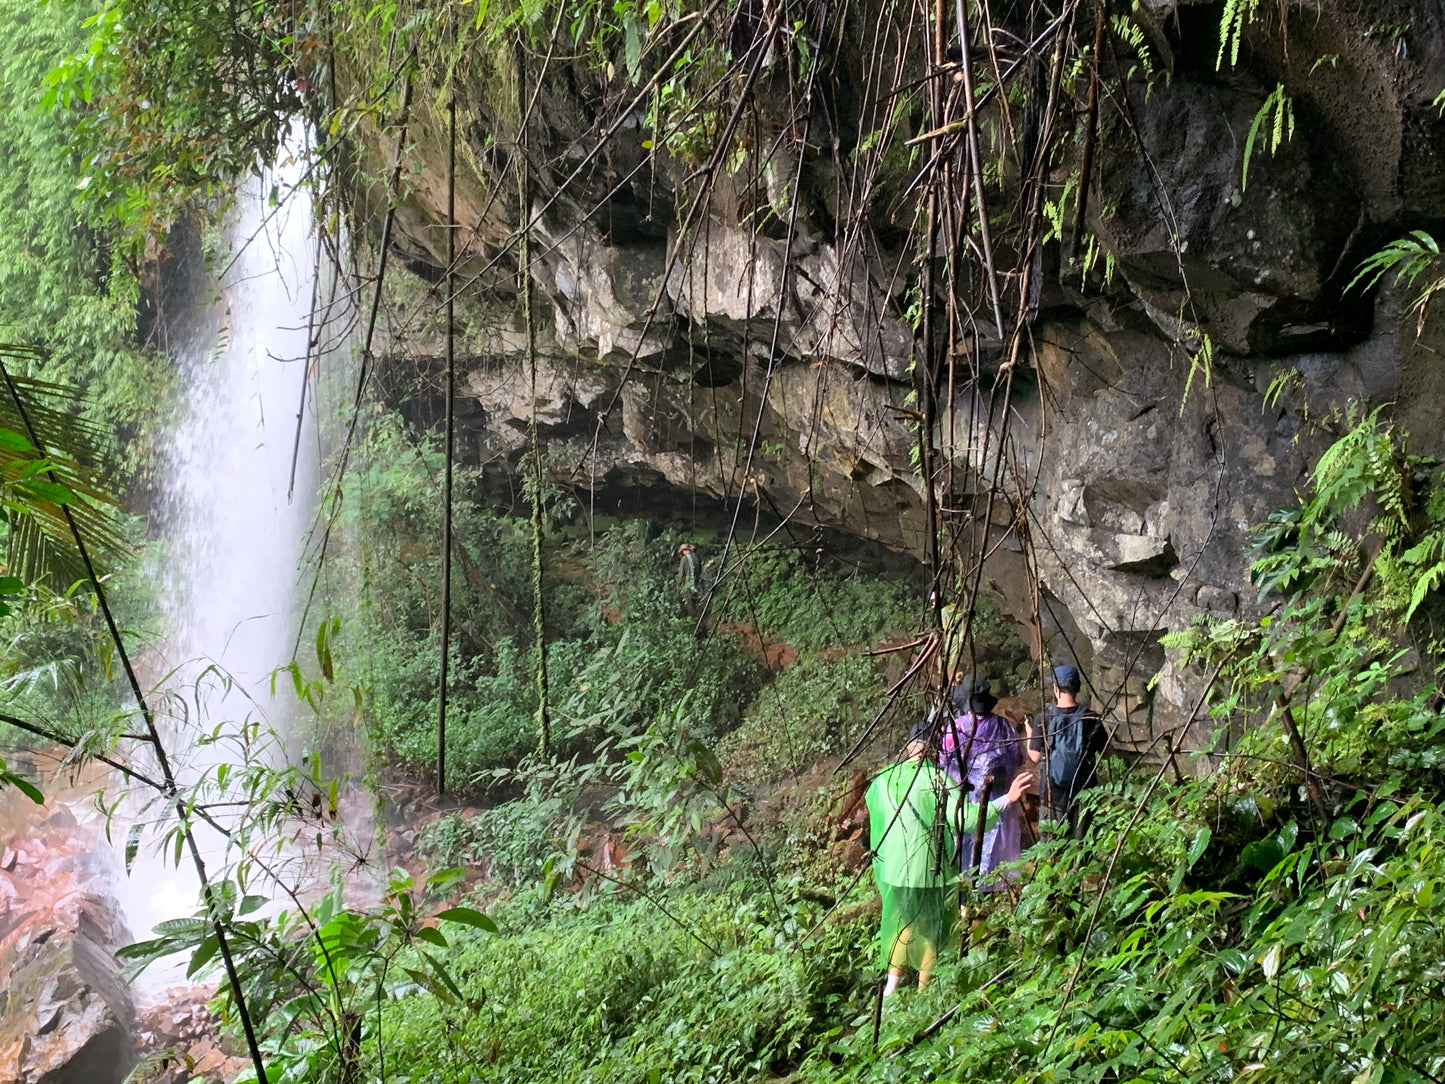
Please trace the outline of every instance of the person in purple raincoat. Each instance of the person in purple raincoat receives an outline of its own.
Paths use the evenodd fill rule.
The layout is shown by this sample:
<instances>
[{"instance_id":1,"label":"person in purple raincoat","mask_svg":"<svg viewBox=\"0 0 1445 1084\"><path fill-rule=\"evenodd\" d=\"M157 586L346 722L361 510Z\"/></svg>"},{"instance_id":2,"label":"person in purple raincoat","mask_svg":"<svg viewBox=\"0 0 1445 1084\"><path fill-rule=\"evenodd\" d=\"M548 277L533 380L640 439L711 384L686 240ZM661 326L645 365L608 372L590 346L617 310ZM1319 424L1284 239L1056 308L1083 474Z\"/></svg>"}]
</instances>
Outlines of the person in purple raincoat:
<instances>
[{"instance_id":1,"label":"person in purple raincoat","mask_svg":"<svg viewBox=\"0 0 1445 1084\"><path fill-rule=\"evenodd\" d=\"M955 781L969 783L968 800L978 802L985 778L992 774L992 796L1002 793L1025 764L1024 746L1012 724L992 711L997 703L985 678L970 676L951 690L953 717L943 725L940 741L939 767ZM1017 805L1010 805L985 833L982 844L981 881L985 891L1001 888L1000 878L990 876L999 865L1018 860L1021 854L1021 813ZM970 834L961 839L963 873L968 874L974 869L974 837Z\"/></svg>"}]
</instances>

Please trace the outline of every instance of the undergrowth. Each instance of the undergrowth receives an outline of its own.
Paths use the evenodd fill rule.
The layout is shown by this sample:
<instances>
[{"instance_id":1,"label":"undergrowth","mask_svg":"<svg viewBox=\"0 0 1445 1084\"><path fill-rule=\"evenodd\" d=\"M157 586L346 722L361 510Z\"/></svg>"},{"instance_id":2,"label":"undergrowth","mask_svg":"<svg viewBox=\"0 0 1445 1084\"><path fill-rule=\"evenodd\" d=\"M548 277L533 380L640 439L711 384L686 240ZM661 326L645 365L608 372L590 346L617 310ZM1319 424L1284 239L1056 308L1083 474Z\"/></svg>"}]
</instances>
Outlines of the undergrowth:
<instances>
[{"instance_id":1,"label":"undergrowth","mask_svg":"<svg viewBox=\"0 0 1445 1084\"><path fill-rule=\"evenodd\" d=\"M1217 676L1209 704L1221 731L1189 780L1145 764L1085 793L1093 821L1085 840L1045 843L1026 851L1019 880L1005 895L967 900L969 922L928 988L888 999L873 1042L875 890L859 858L831 865L814 860L842 837L843 784L824 785L820 802L753 819L757 836L709 846L707 827L665 868L636 856L604 877L575 863L561 879L556 851L529 875L487 888L501 932L475 935L455 956L466 1012L427 999L389 999L370 1041L407 1080L704 1081L973 1080L1426 1082L1445 1074L1445 1038L1437 1008L1445 989L1444 724L1436 685L1395 647L1423 562L1397 559L1437 528L1414 510L1431 495L1398 485L1420 467L1376 416L1367 417L1323 461L1300 507L1262 532L1258 576L1280 605L1260 620L1204 621L1168 645ZM643 804L633 803L634 844L671 839ZM1363 541L1384 539L1378 582L1362 587ZM1302 772L1289 727L1302 732L1309 761ZM726 782L695 762L683 777ZM534 846L565 847L566 841L532 836ZM779 845L779 835L812 842Z\"/></svg>"},{"instance_id":2,"label":"undergrowth","mask_svg":"<svg viewBox=\"0 0 1445 1084\"><path fill-rule=\"evenodd\" d=\"M632 519L583 536L566 526L572 511L563 495L553 494L544 554L551 712L559 759L597 756L604 743L631 740L686 698L689 738L723 749L740 776L777 779L857 736L868 703L882 689L887 660L864 654L912 625L918 590L906 573L870 574L821 550L805 558L795 550L758 546L733 550L734 573L721 579L716 555L703 551L702 588L715 600L704 625L684 612L675 554L681 535ZM361 689L373 748L386 749L388 767L434 768L440 646L439 449L389 415L375 419L353 463L344 533L355 540L340 574L360 603L336 637L337 683ZM529 523L458 502L448 714L448 768L452 781L476 792L505 780L537 746ZM760 657L761 648L785 644L787 658ZM462 472L458 488L480 484L474 475Z\"/></svg>"}]
</instances>

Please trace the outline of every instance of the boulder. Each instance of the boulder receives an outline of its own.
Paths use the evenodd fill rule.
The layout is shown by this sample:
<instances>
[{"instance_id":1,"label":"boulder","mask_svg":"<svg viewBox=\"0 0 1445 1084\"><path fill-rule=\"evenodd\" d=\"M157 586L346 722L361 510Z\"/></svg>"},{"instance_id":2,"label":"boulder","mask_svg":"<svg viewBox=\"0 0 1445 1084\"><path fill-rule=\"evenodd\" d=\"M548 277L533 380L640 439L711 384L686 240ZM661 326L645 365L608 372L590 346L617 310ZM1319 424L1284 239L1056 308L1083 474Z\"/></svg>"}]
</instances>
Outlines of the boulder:
<instances>
[{"instance_id":1,"label":"boulder","mask_svg":"<svg viewBox=\"0 0 1445 1084\"><path fill-rule=\"evenodd\" d=\"M104 892L107 854L96 835L79 825L71 809L54 802L45 808L0 797L0 820L23 829L10 841L10 871L0 873L0 1082L7 1084L120 1084L135 1062L133 1047L135 1012L130 990L111 951L131 939L115 900Z\"/></svg>"},{"instance_id":2,"label":"boulder","mask_svg":"<svg viewBox=\"0 0 1445 1084\"><path fill-rule=\"evenodd\" d=\"M121 1084L135 1060L131 1042L135 1016L129 990L112 955L85 936L54 936L31 944L11 969L6 989L4 1013L0 1013L0 1079L18 1084Z\"/></svg>"},{"instance_id":3,"label":"boulder","mask_svg":"<svg viewBox=\"0 0 1445 1084\"><path fill-rule=\"evenodd\" d=\"M1124 128L1114 134L1101 161L1100 183L1112 196L1105 206L1094 205L1092 224L1148 315L1170 339L1193 326L1207 332L1217 349L1243 354L1296 352L1340 342L1333 309L1339 302L1324 289L1341 261L1360 214L1360 204L1314 125L1298 123L1294 137L1270 154L1265 139L1254 139L1245 185L1243 149L1266 93L1185 79L1161 92L1131 94L1138 129Z\"/></svg>"}]
</instances>

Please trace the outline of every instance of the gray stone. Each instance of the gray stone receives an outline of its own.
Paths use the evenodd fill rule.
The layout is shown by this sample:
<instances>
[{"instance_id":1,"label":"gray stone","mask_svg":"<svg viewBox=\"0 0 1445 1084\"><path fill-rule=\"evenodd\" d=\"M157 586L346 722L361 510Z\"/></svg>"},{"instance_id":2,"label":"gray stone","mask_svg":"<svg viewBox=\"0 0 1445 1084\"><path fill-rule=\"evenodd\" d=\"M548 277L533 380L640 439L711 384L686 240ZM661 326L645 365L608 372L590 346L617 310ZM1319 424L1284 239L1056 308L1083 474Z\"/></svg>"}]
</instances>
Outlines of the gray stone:
<instances>
[{"instance_id":1,"label":"gray stone","mask_svg":"<svg viewBox=\"0 0 1445 1084\"><path fill-rule=\"evenodd\" d=\"M1239 599L1235 592L1225 588L1209 585L1199 587L1196 602L1200 609L1216 614L1229 615L1236 613L1239 607Z\"/></svg>"},{"instance_id":2,"label":"gray stone","mask_svg":"<svg viewBox=\"0 0 1445 1084\"><path fill-rule=\"evenodd\" d=\"M1445 134L1430 104L1445 79L1445 28L1437 5L1401 0L1401 23L1410 23L1408 62L1370 34L1368 9L1287 1L1272 18L1255 20L1238 69L1215 72L1211 56L1174 54L1186 23L1217 19L1194 0L1143 0L1135 8L1165 79L1129 89L1129 120L1101 124L1090 222L1120 272L1111 286L1071 294L1050 274L1014 390L1008 432L1022 475L997 471L1003 434L981 391L963 386L939 406L933 438L955 487L937 494L964 549L988 549L982 584L1019 619L1032 621L1030 568L1017 522L1027 515L1040 580L1046 653L1081 660L1132 744L1144 752L1197 701L1199 677L1157 642L1201 612L1258 616L1247 557L1250 528L1293 501L1326 437L1309 423L1362 401L1391 403L1421 453L1445 456L1439 405L1445 398L1445 331L1415 325L1406 291L1385 283L1374 301L1340 293L1359 259L1410 221L1445 216ZM817 183L834 166L781 137L752 172L722 170L688 237L667 209L690 181L641 147L642 127L614 138L590 188L568 191L539 232L532 274L543 309L535 396L529 382L509 283L483 311L469 294L462 441L493 481L514 482L535 413L562 484L641 494L654 509L681 495L724 498L922 553L924 486L913 463L918 421L908 366L914 344L902 319L916 253L897 248L918 207L844 207L846 184ZM519 215L487 154L473 154L457 188L470 265L509 245ZM446 149L434 127L416 134L420 173L395 222L405 250L440 252ZM1257 145L1243 186L1242 149L1266 95L1281 80L1295 96L1295 135L1273 153ZM549 96L545 107L572 148L595 117L561 115L586 105ZM826 189L835 222L865 222L869 241L851 248L825 228L815 196ZM1215 344L1212 382L1195 373L1181 341L1204 331ZM985 371L997 365L998 327L976 325L977 344ZM406 371L443 350L412 333ZM973 496L995 475L1004 486L987 518ZM801 216L791 244L765 220L795 211ZM1301 376L1267 409L1264 390L1291 369ZM785 179L801 164L798 207ZM388 148L376 142L366 153L385 164Z\"/></svg>"},{"instance_id":3,"label":"gray stone","mask_svg":"<svg viewBox=\"0 0 1445 1084\"><path fill-rule=\"evenodd\" d=\"M1305 124L1273 156L1255 145L1247 188L1241 184L1243 145L1264 97L1230 87L1181 79L1166 93L1131 94L1145 156L1130 133L1123 133L1102 158L1102 182L1116 196L1105 211L1096 202L1094 225L1151 318L1172 339L1194 325L1208 333L1217 348L1238 353L1306 349L1310 343L1331 341L1322 287L1337 264L1359 213L1358 202L1330 156L1309 143L1319 135ZM1168 193L1167 204L1161 204L1160 189Z\"/></svg>"},{"instance_id":4,"label":"gray stone","mask_svg":"<svg viewBox=\"0 0 1445 1084\"><path fill-rule=\"evenodd\" d=\"M135 1061L132 1042L135 1014L130 992L112 955L85 937L64 935L50 938L25 950L9 972L6 1009L0 1017L0 1079L15 1084L120 1084Z\"/></svg>"}]
</instances>

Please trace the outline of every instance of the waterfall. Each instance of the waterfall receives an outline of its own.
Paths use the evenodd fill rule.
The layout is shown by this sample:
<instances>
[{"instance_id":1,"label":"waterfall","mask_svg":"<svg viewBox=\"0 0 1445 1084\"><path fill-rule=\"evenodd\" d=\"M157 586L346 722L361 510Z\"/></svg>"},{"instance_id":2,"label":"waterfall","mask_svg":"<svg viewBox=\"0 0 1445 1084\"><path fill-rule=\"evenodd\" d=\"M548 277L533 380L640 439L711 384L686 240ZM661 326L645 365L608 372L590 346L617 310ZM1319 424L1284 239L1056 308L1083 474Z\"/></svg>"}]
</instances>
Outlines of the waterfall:
<instances>
[{"instance_id":1,"label":"waterfall","mask_svg":"<svg viewBox=\"0 0 1445 1084\"><path fill-rule=\"evenodd\" d=\"M164 594L171 630L168 655L182 678L194 675L196 666L217 665L233 677L244 692L263 703L271 671L289 661L297 614L293 603L303 536L311 520L317 483L317 444L314 399L306 394L309 338L312 334L317 255L310 191L301 183L302 162L290 155L268 175L253 179L240 191L227 233L229 262L219 283L220 303L177 356L187 411L166 455L167 503L165 532L172 548Z\"/></svg>"},{"instance_id":2,"label":"waterfall","mask_svg":"<svg viewBox=\"0 0 1445 1084\"><path fill-rule=\"evenodd\" d=\"M284 151L277 164L241 186L226 226L217 274L209 269L201 306L172 338L171 350L182 387L184 414L164 454L164 494L161 530L166 546L159 586L168 629L157 674L169 708L159 713L161 730L178 754L178 776L189 783L234 753L227 743L204 748L199 736L213 726L259 717L283 734L295 699L281 681L271 697L271 674L290 661L296 631L303 545L316 508L319 457L314 356L307 343L318 338L318 286L330 289L331 278L318 282L318 244L303 155ZM199 886L190 859L155 855L152 840L136 854L131 874L117 887L132 932L143 939L158 922L196 912ZM210 866L218 865L223 841L202 825L196 832ZM145 976L148 987L180 979L181 963L154 967Z\"/></svg>"}]
</instances>

